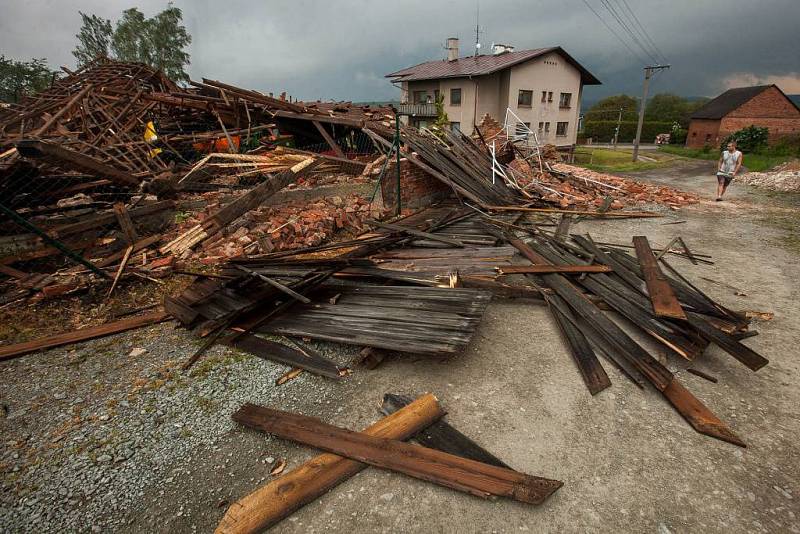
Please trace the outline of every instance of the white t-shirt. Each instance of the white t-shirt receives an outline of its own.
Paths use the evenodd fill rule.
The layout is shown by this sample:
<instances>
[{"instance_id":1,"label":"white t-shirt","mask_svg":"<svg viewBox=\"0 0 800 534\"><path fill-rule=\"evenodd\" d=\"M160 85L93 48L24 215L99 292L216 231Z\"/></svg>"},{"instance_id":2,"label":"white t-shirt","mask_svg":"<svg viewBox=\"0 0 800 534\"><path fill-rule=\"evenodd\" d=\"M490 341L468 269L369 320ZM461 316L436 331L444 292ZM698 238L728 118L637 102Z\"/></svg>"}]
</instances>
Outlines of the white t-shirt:
<instances>
[{"instance_id":1,"label":"white t-shirt","mask_svg":"<svg viewBox=\"0 0 800 534\"><path fill-rule=\"evenodd\" d=\"M720 168L719 172L726 174L732 174L736 168L736 165L742 155L741 151L735 150L732 154L729 150L722 151L722 164Z\"/></svg>"}]
</instances>

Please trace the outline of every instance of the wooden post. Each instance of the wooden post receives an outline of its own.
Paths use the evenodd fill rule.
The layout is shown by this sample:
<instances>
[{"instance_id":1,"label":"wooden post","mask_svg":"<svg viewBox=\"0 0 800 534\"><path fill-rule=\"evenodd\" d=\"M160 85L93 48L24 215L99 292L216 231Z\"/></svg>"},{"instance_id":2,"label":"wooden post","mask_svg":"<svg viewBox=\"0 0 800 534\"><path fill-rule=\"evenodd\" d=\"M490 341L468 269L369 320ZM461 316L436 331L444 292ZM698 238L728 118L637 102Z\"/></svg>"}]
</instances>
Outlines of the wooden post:
<instances>
[{"instance_id":1,"label":"wooden post","mask_svg":"<svg viewBox=\"0 0 800 534\"><path fill-rule=\"evenodd\" d=\"M314 120L312 122L326 142L334 152L337 157L344 158L346 157L342 150L335 141L325 129L318 121Z\"/></svg>"},{"instance_id":2,"label":"wooden post","mask_svg":"<svg viewBox=\"0 0 800 534\"><path fill-rule=\"evenodd\" d=\"M130 246L134 245L138 241L138 237L130 215L125 206L122 202L118 202L113 205L114 214Z\"/></svg>"}]
</instances>

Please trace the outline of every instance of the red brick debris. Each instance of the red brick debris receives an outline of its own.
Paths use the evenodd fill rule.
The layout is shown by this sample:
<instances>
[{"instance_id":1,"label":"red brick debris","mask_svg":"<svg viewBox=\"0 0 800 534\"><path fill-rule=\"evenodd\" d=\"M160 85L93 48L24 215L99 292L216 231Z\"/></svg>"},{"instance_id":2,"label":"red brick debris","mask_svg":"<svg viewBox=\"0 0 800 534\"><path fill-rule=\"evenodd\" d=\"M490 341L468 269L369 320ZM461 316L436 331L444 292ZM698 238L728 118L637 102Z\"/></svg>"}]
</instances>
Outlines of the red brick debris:
<instances>
[{"instance_id":1,"label":"red brick debris","mask_svg":"<svg viewBox=\"0 0 800 534\"><path fill-rule=\"evenodd\" d=\"M345 196L335 196L306 200L299 200L272 206L266 205L248 212L219 233L210 237L199 246L184 254L183 259L198 260L202 263L212 265L219 263L229 258L319 245L330 239L338 232L358 233L367 229L365 221L385 216L386 211L356 193ZM211 202L201 211L196 213L175 227L171 233L164 235L164 242L177 236L203 221L219 208L220 194L215 192L204 195Z\"/></svg>"},{"instance_id":2,"label":"red brick debris","mask_svg":"<svg viewBox=\"0 0 800 534\"><path fill-rule=\"evenodd\" d=\"M604 205L608 196L612 200L608 209L617 210L628 206L655 203L677 208L685 205L699 202L700 198L693 194L668 187L654 185L606 173L594 171L562 162L562 154L552 145L545 145L541 147L542 169L539 168L537 157L525 159L514 153L506 157L513 160L508 164L511 169L520 173L522 178L519 182L522 187L529 186L545 201L556 204L562 208L586 207L598 207ZM487 114L483 118L478 128L481 138L487 143L494 139L496 146L510 146L501 124ZM538 183L543 187L535 187Z\"/></svg>"}]
</instances>

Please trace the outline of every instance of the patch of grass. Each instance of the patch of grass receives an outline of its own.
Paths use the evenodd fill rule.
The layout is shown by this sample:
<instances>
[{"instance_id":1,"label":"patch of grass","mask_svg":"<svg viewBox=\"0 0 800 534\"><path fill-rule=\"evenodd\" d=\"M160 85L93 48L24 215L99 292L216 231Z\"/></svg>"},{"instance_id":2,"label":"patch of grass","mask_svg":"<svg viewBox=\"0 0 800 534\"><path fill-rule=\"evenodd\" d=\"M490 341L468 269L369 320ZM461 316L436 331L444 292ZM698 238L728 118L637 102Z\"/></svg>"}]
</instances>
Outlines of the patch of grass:
<instances>
[{"instance_id":1,"label":"patch of grass","mask_svg":"<svg viewBox=\"0 0 800 534\"><path fill-rule=\"evenodd\" d=\"M650 151L639 154L645 159L636 162L632 162L632 152L625 150L617 150L602 148L595 148L588 146L576 147L575 154L575 164L599 172L628 172L646 170L660 167L666 164L670 159Z\"/></svg>"},{"instance_id":2,"label":"patch of grass","mask_svg":"<svg viewBox=\"0 0 800 534\"><path fill-rule=\"evenodd\" d=\"M775 149L767 149L766 151L758 153L747 153L743 154L743 166L749 171L763 172L770 169L781 163L785 162L793 158L783 150ZM715 161L720 157L720 151L709 149L695 149L672 145L660 146L659 151L665 153L688 158Z\"/></svg>"},{"instance_id":3,"label":"patch of grass","mask_svg":"<svg viewBox=\"0 0 800 534\"><path fill-rule=\"evenodd\" d=\"M719 152L712 150L687 148L682 146L674 145L664 145L659 146L658 151L663 153L692 159L713 160L717 160L719 157Z\"/></svg>"},{"instance_id":4,"label":"patch of grass","mask_svg":"<svg viewBox=\"0 0 800 534\"><path fill-rule=\"evenodd\" d=\"M786 162L789 158L784 155L760 154L751 153L743 155L743 166L749 171L761 172L771 169L779 164Z\"/></svg>"}]
</instances>

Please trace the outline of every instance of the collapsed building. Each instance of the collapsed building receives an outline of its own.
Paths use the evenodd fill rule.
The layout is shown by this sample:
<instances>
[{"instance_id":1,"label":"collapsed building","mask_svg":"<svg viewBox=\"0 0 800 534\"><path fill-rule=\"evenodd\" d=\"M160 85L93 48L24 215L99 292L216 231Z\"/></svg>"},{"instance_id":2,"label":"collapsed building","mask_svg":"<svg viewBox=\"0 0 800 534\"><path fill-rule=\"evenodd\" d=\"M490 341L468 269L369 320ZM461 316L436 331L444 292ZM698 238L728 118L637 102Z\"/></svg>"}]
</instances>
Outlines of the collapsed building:
<instances>
[{"instance_id":1,"label":"collapsed building","mask_svg":"<svg viewBox=\"0 0 800 534\"><path fill-rule=\"evenodd\" d=\"M100 285L110 293L129 277L156 282L168 276L191 276L191 283L179 293L165 296L162 307L90 327L0 347L0 361L173 318L203 339L200 347L183 365L188 370L215 343L229 346L332 380L344 380L349 372L306 347L274 342L265 333L363 346L365 363L376 366L385 351L442 357L456 355L467 346L491 298L518 298L549 308L573 356L580 377L594 396L612 385L603 364L616 366L635 385L657 389L698 432L744 447L745 441L681 384L669 368L610 318L620 315L676 358L696 360L712 342L754 372L769 362L741 341L752 334L749 316L712 300L666 260L670 256L701 264L711 260L678 239L658 251L644 236L632 236L631 243L597 243L588 235L570 234L570 225L577 219L655 217L699 200L691 194L580 169L562 161L554 148L520 141L517 124L484 116L473 137L460 132L398 126L393 109L340 103L291 102L209 79L181 88L148 66L101 59L55 82L51 88L0 111L0 293L4 305L22 305L32 299L58 298ZM536 504L560 487L560 482L522 474L492 463L492 455L465 443L444 452L464 456L464 447L478 456L467 462L413 449L406 463L391 464L396 470L479 495L501 495ZM371 456L353 454L336 428L327 428L335 442L310 438L318 422L245 405L234 417L242 423L374 465L387 461L366 437L361 445ZM301 195L272 203L280 195L340 184L358 185L371 192L306 198ZM449 462L448 473L433 475L425 468L436 458ZM490 482L469 485L463 471L492 474ZM296 509L296 503L274 513L273 522ZM398 440L413 434L392 434Z\"/></svg>"}]
</instances>

